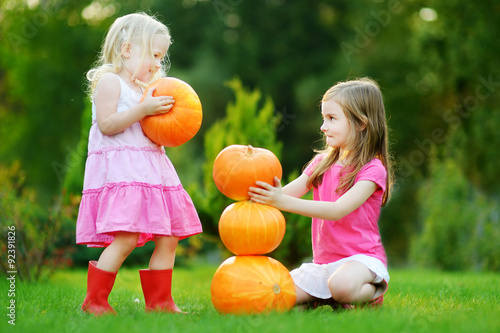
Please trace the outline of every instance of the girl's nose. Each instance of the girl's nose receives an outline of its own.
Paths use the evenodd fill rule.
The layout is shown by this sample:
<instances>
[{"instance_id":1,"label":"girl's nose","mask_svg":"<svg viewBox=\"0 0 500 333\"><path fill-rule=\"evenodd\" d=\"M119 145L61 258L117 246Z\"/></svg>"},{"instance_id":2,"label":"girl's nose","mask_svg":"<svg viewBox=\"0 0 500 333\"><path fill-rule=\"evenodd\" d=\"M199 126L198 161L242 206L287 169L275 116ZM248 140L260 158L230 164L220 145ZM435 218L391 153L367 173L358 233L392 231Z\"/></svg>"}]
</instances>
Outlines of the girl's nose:
<instances>
[{"instance_id":1,"label":"girl's nose","mask_svg":"<svg viewBox=\"0 0 500 333\"><path fill-rule=\"evenodd\" d=\"M156 69L160 69L161 67L161 60L159 59L155 59L155 65Z\"/></svg>"},{"instance_id":2,"label":"girl's nose","mask_svg":"<svg viewBox=\"0 0 500 333\"><path fill-rule=\"evenodd\" d=\"M320 130L324 132L326 131L325 123L323 122L321 126L320 125Z\"/></svg>"}]
</instances>

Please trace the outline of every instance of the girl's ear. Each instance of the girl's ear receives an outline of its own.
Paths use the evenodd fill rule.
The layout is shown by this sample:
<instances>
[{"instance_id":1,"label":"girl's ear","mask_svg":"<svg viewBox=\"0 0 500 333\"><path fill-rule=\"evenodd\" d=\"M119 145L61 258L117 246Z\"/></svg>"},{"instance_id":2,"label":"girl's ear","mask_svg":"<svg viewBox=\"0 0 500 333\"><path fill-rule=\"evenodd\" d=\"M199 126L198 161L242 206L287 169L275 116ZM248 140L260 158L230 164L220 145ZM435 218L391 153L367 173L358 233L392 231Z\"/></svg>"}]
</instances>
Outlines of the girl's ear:
<instances>
[{"instance_id":1,"label":"girl's ear","mask_svg":"<svg viewBox=\"0 0 500 333\"><path fill-rule=\"evenodd\" d=\"M121 47L121 54L126 58L130 57L131 51L130 52L131 44L127 42L124 42Z\"/></svg>"},{"instance_id":2,"label":"girl's ear","mask_svg":"<svg viewBox=\"0 0 500 333\"><path fill-rule=\"evenodd\" d=\"M360 131L364 131L367 127L368 122L368 118L365 116L364 115L360 121L359 125Z\"/></svg>"}]
</instances>

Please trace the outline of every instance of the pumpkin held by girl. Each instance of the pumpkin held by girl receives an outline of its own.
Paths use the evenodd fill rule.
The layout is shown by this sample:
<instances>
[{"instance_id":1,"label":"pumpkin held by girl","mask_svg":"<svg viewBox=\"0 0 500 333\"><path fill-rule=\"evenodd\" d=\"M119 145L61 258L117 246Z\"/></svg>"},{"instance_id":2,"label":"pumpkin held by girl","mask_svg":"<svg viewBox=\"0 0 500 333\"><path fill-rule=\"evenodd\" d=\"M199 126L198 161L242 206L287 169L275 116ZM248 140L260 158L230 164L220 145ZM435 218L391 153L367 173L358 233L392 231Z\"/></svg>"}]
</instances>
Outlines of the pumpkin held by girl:
<instances>
[{"instance_id":1,"label":"pumpkin held by girl","mask_svg":"<svg viewBox=\"0 0 500 333\"><path fill-rule=\"evenodd\" d=\"M140 122L142 128L147 137L157 144L168 147L175 147L183 144L193 138L201 127L202 119L202 106L199 97L191 86L185 82L179 79L171 77L159 79L149 85L143 95L143 100L149 89L155 89L152 96L172 96L175 102L169 112L160 115L148 116L142 119Z\"/></svg>"}]
</instances>

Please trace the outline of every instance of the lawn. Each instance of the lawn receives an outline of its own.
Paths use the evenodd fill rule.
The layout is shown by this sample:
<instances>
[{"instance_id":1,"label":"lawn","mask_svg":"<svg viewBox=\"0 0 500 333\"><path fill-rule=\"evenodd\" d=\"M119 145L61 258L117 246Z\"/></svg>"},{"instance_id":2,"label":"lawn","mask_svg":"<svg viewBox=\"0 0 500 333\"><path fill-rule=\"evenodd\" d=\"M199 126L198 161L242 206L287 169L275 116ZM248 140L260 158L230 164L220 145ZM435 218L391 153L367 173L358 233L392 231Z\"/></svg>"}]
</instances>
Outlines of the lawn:
<instances>
[{"instance_id":1,"label":"lawn","mask_svg":"<svg viewBox=\"0 0 500 333\"><path fill-rule=\"evenodd\" d=\"M118 313L117 317L111 316L96 318L82 313L79 308L86 292L86 270L66 270L57 272L49 281L37 284L16 283L16 330L20 332L119 332L274 332L475 332L500 332L500 278L499 274L462 272L448 273L432 271L392 269L390 286L383 309L374 310L366 309L353 311L333 312L327 307L305 312L297 309L281 314L238 316L218 314L212 306L210 298L210 282L217 266L199 266L188 268L177 268L174 272L174 297L180 308L191 313L187 315L155 314L144 314L144 304L137 269L126 268L120 271L110 298L110 303ZM0 325L0 332L10 332L14 327L8 324L6 297L2 297L3 321ZM9 287L6 279L2 278L0 285L3 294L7 295Z\"/></svg>"}]
</instances>

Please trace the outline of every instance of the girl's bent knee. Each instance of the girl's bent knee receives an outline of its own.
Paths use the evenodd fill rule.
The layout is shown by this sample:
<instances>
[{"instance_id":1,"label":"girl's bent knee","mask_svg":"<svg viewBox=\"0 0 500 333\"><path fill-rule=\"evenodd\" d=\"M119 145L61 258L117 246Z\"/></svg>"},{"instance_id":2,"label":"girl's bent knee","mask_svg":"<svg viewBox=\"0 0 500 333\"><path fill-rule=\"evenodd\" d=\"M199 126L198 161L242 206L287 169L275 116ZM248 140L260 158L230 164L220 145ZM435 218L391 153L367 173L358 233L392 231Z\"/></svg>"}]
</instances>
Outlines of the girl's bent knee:
<instances>
[{"instance_id":1,"label":"girl's bent knee","mask_svg":"<svg viewBox=\"0 0 500 333\"><path fill-rule=\"evenodd\" d=\"M340 303L350 303L353 301L352 292L351 290L344 288L341 286L333 286L329 285L330 292L334 300Z\"/></svg>"},{"instance_id":2,"label":"girl's bent knee","mask_svg":"<svg viewBox=\"0 0 500 333\"><path fill-rule=\"evenodd\" d=\"M120 233L115 235L113 242L115 246L119 247L121 251L126 252L131 252L136 246L137 248L137 243L139 238L139 234L137 233Z\"/></svg>"},{"instance_id":3,"label":"girl's bent knee","mask_svg":"<svg viewBox=\"0 0 500 333\"><path fill-rule=\"evenodd\" d=\"M344 279L338 279L332 276L328 281L328 286L333 299L341 303L351 303L353 300L353 296L356 291L355 286L352 282Z\"/></svg>"}]
</instances>

